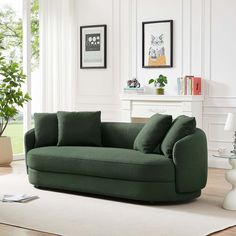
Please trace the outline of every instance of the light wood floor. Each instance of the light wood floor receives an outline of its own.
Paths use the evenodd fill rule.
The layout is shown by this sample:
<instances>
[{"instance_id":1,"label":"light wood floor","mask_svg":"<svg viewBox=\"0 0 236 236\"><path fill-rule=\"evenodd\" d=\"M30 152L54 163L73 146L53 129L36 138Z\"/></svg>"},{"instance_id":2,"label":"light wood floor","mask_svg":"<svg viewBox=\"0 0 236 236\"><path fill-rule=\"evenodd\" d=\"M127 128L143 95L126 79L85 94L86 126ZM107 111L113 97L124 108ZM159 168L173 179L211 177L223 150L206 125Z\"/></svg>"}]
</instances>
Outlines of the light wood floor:
<instances>
[{"instance_id":1,"label":"light wood floor","mask_svg":"<svg viewBox=\"0 0 236 236\"><path fill-rule=\"evenodd\" d=\"M222 197L222 200L226 192L230 190L231 186L227 183L224 177L225 171L226 170L220 169L209 169L208 182L206 188L204 189L202 194L206 195ZM3 236L55 236L54 234L50 234L36 231L17 227L12 226L3 224L0 224L0 235ZM12 163L10 167L0 167L0 175L3 175L8 174L14 172L25 171L24 165L25 165L24 161L16 161ZM217 236L236 236L236 226L235 226L217 233L212 234L212 235Z\"/></svg>"}]
</instances>

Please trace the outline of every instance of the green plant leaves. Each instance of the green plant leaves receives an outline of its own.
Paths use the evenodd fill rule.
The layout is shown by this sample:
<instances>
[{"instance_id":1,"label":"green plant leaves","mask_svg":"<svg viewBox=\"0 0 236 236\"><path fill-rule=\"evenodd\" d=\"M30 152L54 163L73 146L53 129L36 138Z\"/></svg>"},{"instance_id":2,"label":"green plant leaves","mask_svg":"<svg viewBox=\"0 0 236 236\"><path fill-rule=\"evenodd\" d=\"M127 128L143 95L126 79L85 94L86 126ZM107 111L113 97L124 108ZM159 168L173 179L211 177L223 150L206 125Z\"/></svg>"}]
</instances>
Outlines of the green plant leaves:
<instances>
[{"instance_id":1,"label":"green plant leaves","mask_svg":"<svg viewBox=\"0 0 236 236\"><path fill-rule=\"evenodd\" d=\"M24 93L21 88L23 83L25 83L26 79L26 76L24 75L19 63L13 61L7 62L5 61L3 57L0 57L0 74L2 77L0 81L0 132L0 136L2 135L10 119L14 119L14 118L18 113L18 108L21 107L27 102L31 100L31 98L28 93Z\"/></svg>"},{"instance_id":2,"label":"green plant leaves","mask_svg":"<svg viewBox=\"0 0 236 236\"><path fill-rule=\"evenodd\" d=\"M23 34L22 25L23 23L21 18L18 17L15 11L11 6L8 6L0 9L0 41L2 42L0 46L0 50L4 50L7 60L13 59L14 61L18 61L22 64L22 54ZM39 0L31 1L31 34L32 60L32 64L34 69L38 67L39 63Z\"/></svg>"},{"instance_id":3,"label":"green plant leaves","mask_svg":"<svg viewBox=\"0 0 236 236\"><path fill-rule=\"evenodd\" d=\"M161 74L160 74L158 78L154 79L150 79L149 82L149 84L154 83L154 86L157 86L161 88L166 87L164 86L168 83L167 78L167 77Z\"/></svg>"},{"instance_id":4,"label":"green plant leaves","mask_svg":"<svg viewBox=\"0 0 236 236\"><path fill-rule=\"evenodd\" d=\"M149 82L149 84L153 83L155 80L154 79L150 79Z\"/></svg>"}]
</instances>

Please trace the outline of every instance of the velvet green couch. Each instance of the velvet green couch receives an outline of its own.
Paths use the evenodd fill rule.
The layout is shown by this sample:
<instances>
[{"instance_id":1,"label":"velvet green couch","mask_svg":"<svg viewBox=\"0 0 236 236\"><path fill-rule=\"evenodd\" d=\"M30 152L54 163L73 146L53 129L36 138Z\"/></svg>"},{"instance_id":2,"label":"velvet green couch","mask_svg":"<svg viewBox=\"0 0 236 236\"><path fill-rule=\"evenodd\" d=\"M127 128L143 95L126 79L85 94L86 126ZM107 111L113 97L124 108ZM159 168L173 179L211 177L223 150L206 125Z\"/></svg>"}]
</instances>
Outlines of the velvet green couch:
<instances>
[{"instance_id":1,"label":"velvet green couch","mask_svg":"<svg viewBox=\"0 0 236 236\"><path fill-rule=\"evenodd\" d=\"M37 187L75 191L129 199L154 202L173 202L190 200L199 197L201 193L201 189L205 187L207 176L207 146L205 134L202 130L198 129L192 134L185 137L176 142L173 148L171 159L161 154L145 154L133 149L134 140L143 127L143 124L126 123L116 123L104 122L101 124L102 142L102 147L74 146L55 146L48 146L35 148L35 130L33 129L27 132L25 136L25 142L26 160L28 175L30 183Z\"/></svg>"}]
</instances>

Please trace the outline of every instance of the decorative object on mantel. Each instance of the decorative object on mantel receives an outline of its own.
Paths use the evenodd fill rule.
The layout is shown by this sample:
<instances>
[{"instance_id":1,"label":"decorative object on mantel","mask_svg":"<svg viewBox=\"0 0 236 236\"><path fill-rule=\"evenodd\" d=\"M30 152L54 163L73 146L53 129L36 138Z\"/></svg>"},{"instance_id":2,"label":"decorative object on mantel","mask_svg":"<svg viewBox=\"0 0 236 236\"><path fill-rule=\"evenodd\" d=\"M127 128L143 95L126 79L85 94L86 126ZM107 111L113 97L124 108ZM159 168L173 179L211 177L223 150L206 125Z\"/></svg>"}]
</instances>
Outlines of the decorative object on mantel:
<instances>
[{"instance_id":1,"label":"decorative object on mantel","mask_svg":"<svg viewBox=\"0 0 236 236\"><path fill-rule=\"evenodd\" d=\"M143 87L139 88L134 88L130 87L132 88L127 87L125 88L124 89L124 93L127 94L143 94L144 92L144 88Z\"/></svg>"},{"instance_id":2,"label":"decorative object on mantel","mask_svg":"<svg viewBox=\"0 0 236 236\"><path fill-rule=\"evenodd\" d=\"M127 83L128 88L140 88L140 84L138 80L135 78L131 80L126 81L128 82Z\"/></svg>"},{"instance_id":3,"label":"decorative object on mantel","mask_svg":"<svg viewBox=\"0 0 236 236\"><path fill-rule=\"evenodd\" d=\"M142 25L142 67L145 68L158 68L173 67L173 20L164 20L162 21L157 21L143 22Z\"/></svg>"},{"instance_id":4,"label":"decorative object on mantel","mask_svg":"<svg viewBox=\"0 0 236 236\"><path fill-rule=\"evenodd\" d=\"M124 93L134 94L143 93L144 93L144 88L141 88L140 85L139 81L135 78L131 80L128 80L127 82L127 86L128 87L124 88Z\"/></svg>"},{"instance_id":5,"label":"decorative object on mantel","mask_svg":"<svg viewBox=\"0 0 236 236\"><path fill-rule=\"evenodd\" d=\"M93 69L106 68L107 66L106 56L107 50L106 42L107 40L107 26L105 25L92 25L88 26L81 26L80 29L80 68L83 69Z\"/></svg>"},{"instance_id":6,"label":"decorative object on mantel","mask_svg":"<svg viewBox=\"0 0 236 236\"><path fill-rule=\"evenodd\" d=\"M159 95L164 95L164 88L167 83L167 77L161 74L160 76L159 74L159 77L155 79L151 79L149 80L149 84L155 83L154 84L154 86L159 88L156 88L156 93Z\"/></svg>"},{"instance_id":7,"label":"decorative object on mantel","mask_svg":"<svg viewBox=\"0 0 236 236\"><path fill-rule=\"evenodd\" d=\"M191 75L186 75L184 78L182 77L177 78L177 83L178 95L201 95L201 78L199 77L195 77Z\"/></svg>"},{"instance_id":8,"label":"decorative object on mantel","mask_svg":"<svg viewBox=\"0 0 236 236\"><path fill-rule=\"evenodd\" d=\"M179 95L183 95L184 94L183 87L183 77L178 77L177 80L177 94Z\"/></svg>"},{"instance_id":9,"label":"decorative object on mantel","mask_svg":"<svg viewBox=\"0 0 236 236\"><path fill-rule=\"evenodd\" d=\"M236 114L234 113L228 113L226 122L224 128L225 131L230 131L234 132L234 138L233 147L234 149L230 152L233 153L235 156L236 154Z\"/></svg>"}]
</instances>

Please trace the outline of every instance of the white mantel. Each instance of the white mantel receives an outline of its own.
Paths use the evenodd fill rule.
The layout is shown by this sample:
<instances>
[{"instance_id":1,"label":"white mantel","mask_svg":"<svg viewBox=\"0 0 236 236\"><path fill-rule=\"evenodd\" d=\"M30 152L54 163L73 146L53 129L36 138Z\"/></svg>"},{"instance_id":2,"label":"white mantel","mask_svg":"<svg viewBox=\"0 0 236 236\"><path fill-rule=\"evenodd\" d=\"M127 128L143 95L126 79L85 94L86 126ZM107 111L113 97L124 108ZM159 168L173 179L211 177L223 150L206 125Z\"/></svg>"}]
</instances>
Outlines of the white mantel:
<instances>
[{"instance_id":1,"label":"white mantel","mask_svg":"<svg viewBox=\"0 0 236 236\"><path fill-rule=\"evenodd\" d=\"M205 96L199 95L183 95L185 96L178 95L174 96L162 95L136 94L121 94L122 108L122 121L127 122L132 122L136 119L146 119L156 113L167 114L172 115L174 119L179 115L183 115L192 116L196 118L198 128L202 128L202 104Z\"/></svg>"},{"instance_id":2,"label":"white mantel","mask_svg":"<svg viewBox=\"0 0 236 236\"><path fill-rule=\"evenodd\" d=\"M204 96L202 95L177 95L173 96L167 95L162 95L144 94L122 94L121 96L121 100L123 101L127 100L140 101L201 101L201 103L204 99Z\"/></svg>"}]
</instances>

